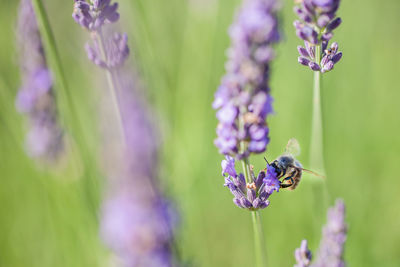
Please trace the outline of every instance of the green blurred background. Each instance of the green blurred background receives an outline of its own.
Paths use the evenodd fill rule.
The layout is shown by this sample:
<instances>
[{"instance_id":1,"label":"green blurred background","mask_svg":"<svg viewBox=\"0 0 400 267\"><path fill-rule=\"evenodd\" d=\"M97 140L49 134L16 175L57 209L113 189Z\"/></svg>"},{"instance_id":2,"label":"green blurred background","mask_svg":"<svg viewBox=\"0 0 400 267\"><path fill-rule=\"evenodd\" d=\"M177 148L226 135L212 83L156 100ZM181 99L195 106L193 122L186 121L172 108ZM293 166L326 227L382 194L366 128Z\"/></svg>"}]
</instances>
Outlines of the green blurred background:
<instances>
[{"instance_id":1,"label":"green blurred background","mask_svg":"<svg viewBox=\"0 0 400 267\"><path fill-rule=\"evenodd\" d=\"M132 53L131 62L135 63L148 89L149 100L158 111L164 143L160 176L168 194L174 199L181 213L181 224L177 239L182 259L196 266L253 266L254 256L250 213L233 206L231 194L224 188L220 170L221 157L213 144L217 122L211 106L214 93L224 72L225 50L229 44L227 29L232 20L235 8L241 3L237 0L120 0L121 19L118 26L129 35ZM349 229L345 258L350 266L400 266L400 186L399 173L400 87L398 83L400 73L399 32L400 0L372 1L343 1L338 13L343 19L343 25L336 30L334 38L345 55L334 71L323 76L322 97L327 178L326 182L330 195L330 206L338 196L346 200ZM56 170L39 167L25 155L23 141L25 128L24 120L14 109L14 99L20 83L15 37L15 23L18 1L1 0L0 19L0 128L0 266L108 266L109 255L98 238L98 209L100 204L103 180L98 167L98 135L94 112L98 98L94 78L98 74L86 57L82 46L89 36L71 19L73 1L44 1L50 17L78 114L83 124L84 136L80 136L91 152L84 162L75 151L70 153L70 160ZM266 155L271 160L280 154L289 138L296 137L302 146L301 162L308 168L308 149L310 140L312 93L312 72L298 64L296 46L301 43L294 35L292 1L284 1L282 20L284 40L277 48L278 56L273 65L272 81L275 115L270 117L271 141ZM292 192L283 191L271 197L271 207L261 211L269 266L292 266L294 262L293 252L304 237L308 239L312 250L316 253L326 212L316 208L319 201L312 178L305 176L299 188ZM67 119L71 111L64 108L66 101L59 93L59 103ZM250 160L258 169L265 164L261 155Z\"/></svg>"}]
</instances>

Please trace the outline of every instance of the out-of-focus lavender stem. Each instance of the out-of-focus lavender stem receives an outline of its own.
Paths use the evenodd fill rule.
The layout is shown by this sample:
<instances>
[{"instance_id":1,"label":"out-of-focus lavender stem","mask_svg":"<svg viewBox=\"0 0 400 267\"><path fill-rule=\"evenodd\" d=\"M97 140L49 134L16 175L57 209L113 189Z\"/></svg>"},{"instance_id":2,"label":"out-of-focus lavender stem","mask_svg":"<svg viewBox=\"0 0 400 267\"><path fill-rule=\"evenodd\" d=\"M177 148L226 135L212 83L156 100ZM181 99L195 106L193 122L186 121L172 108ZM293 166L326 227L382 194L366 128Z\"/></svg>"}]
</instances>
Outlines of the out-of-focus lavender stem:
<instances>
[{"instance_id":1,"label":"out-of-focus lavender stem","mask_svg":"<svg viewBox=\"0 0 400 267\"><path fill-rule=\"evenodd\" d=\"M109 90L110 95L112 99L114 109L116 117L117 117L119 130L122 142L125 143L126 140L123 127L123 124L118 97L118 93L117 78L114 74L112 69L106 69L106 74ZM105 43L103 35L100 29L96 32L96 37L101 55L104 61L106 61L106 56Z\"/></svg>"},{"instance_id":2,"label":"out-of-focus lavender stem","mask_svg":"<svg viewBox=\"0 0 400 267\"><path fill-rule=\"evenodd\" d=\"M61 89L66 98L69 108L69 110L72 114L73 120L78 121L78 117L75 112L75 108L68 88L68 84L66 79L61 61L56 43L50 24L48 17L43 4L41 0L32 0L33 7L38 21L39 30L43 39L46 52L49 56L49 63L56 77L55 82Z\"/></svg>"}]
</instances>

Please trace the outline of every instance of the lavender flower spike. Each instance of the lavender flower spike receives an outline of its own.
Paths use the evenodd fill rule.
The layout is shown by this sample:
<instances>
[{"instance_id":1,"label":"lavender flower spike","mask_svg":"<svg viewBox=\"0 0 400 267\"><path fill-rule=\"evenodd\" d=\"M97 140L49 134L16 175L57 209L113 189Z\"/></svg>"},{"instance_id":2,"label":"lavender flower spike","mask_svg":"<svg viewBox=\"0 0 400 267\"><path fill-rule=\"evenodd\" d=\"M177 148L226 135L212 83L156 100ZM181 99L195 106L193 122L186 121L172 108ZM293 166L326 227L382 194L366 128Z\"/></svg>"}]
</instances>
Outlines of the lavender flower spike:
<instances>
[{"instance_id":1,"label":"lavender flower spike","mask_svg":"<svg viewBox=\"0 0 400 267\"><path fill-rule=\"evenodd\" d=\"M103 38L101 28L104 23L116 21L120 16L116 12L117 4L110 5L110 0L92 0L90 4L85 1L75 1L74 19L85 28L91 31L94 38L92 46L86 44L86 49L90 60L106 72L112 97L105 95L102 108L104 113L101 117L103 125L104 164L109 186L102 207L102 217L100 226L102 239L121 261L123 266L169 267L176 266L172 252L173 232L176 220L171 208L160 189L156 173L157 165L158 140L156 130L150 119L150 112L141 94L136 82L132 77L132 71L127 72L123 66L129 55L129 48L127 42L127 36L115 33L108 39ZM115 112L110 112L109 107L116 108L118 115L117 121ZM106 103L111 100L112 104Z\"/></svg>"},{"instance_id":2,"label":"lavender flower spike","mask_svg":"<svg viewBox=\"0 0 400 267\"><path fill-rule=\"evenodd\" d=\"M171 246L176 218L171 206L167 201L160 190L156 174L158 145L157 136L149 118L149 112L129 72L118 76L120 87L119 96L126 140L126 144L120 145L115 142L116 134L116 127L111 127L115 122L107 111L107 103L105 99L104 103L105 115L102 114L105 152L104 154L109 187L102 206L101 235L104 241L126 267L134 266L165 267L175 266Z\"/></svg>"},{"instance_id":3,"label":"lavender flower spike","mask_svg":"<svg viewBox=\"0 0 400 267\"><path fill-rule=\"evenodd\" d=\"M294 265L294 267L306 267L310 266L312 258L312 254L310 250L308 248L307 240L303 240L300 247L295 250L295 257L297 264Z\"/></svg>"},{"instance_id":4,"label":"lavender flower spike","mask_svg":"<svg viewBox=\"0 0 400 267\"><path fill-rule=\"evenodd\" d=\"M308 249L306 240L302 241L301 247L295 250L295 256L297 264L293 267L305 267L309 266L314 267L344 267L346 265L343 259L344 245L347 235L347 226L345 222L345 206L343 200L337 199L335 206L330 208L327 213L327 224L323 227L322 236L316 260L311 264L312 255L310 250Z\"/></svg>"},{"instance_id":5,"label":"lavender flower spike","mask_svg":"<svg viewBox=\"0 0 400 267\"><path fill-rule=\"evenodd\" d=\"M74 10L72 15L75 21L83 27L91 31L96 31L100 29L104 24L109 23L113 23L119 20L119 14L117 11L118 5L117 3L111 4L111 0L91 0L89 3L85 0L74 0Z\"/></svg>"},{"instance_id":6,"label":"lavender flower spike","mask_svg":"<svg viewBox=\"0 0 400 267\"><path fill-rule=\"evenodd\" d=\"M99 46L96 41L91 47L88 42L85 47L89 59L94 63L99 66L103 68L109 69L113 69L121 67L124 63L128 57L130 52L127 42L128 42L128 38L126 34L113 33L115 34L105 41L106 58L104 59L102 58Z\"/></svg>"},{"instance_id":7,"label":"lavender flower spike","mask_svg":"<svg viewBox=\"0 0 400 267\"><path fill-rule=\"evenodd\" d=\"M333 32L341 23L341 18L335 16L341 0L298 0L299 5L295 6L294 11L300 19L295 21L294 24L297 36L305 41L305 48L301 47L298 48L300 55L302 59L299 58L299 63L307 66L314 71L320 71L323 73L332 70L334 66L342 58L342 52L338 52L338 48L337 43L333 43L329 49L328 44L333 36ZM321 46L320 54L316 55L316 46ZM304 64L307 60L311 61L314 64Z\"/></svg>"},{"instance_id":8,"label":"lavender flower spike","mask_svg":"<svg viewBox=\"0 0 400 267\"><path fill-rule=\"evenodd\" d=\"M344 247L345 242L347 237L347 226L345 222L345 206L343 200L338 199L336 202L335 206L329 209L327 215L327 224L323 227L322 234L322 238L320 244L319 249L315 263L316 266L325 267L344 267L345 263L343 259Z\"/></svg>"},{"instance_id":9,"label":"lavender flower spike","mask_svg":"<svg viewBox=\"0 0 400 267\"><path fill-rule=\"evenodd\" d=\"M251 181L247 184L243 174L241 172L238 176L234 167L235 161L232 157L226 156L226 160L222 160L222 171L223 175L227 174L224 185L229 188L231 192L234 196L233 201L238 207L253 211L265 208L269 206L270 202L268 199L274 191L279 191L280 185L280 181L276 177L276 173L268 169L267 173L264 171L260 171L257 177L255 177L252 166L250 170L251 176Z\"/></svg>"},{"instance_id":10,"label":"lavender flower spike","mask_svg":"<svg viewBox=\"0 0 400 267\"><path fill-rule=\"evenodd\" d=\"M272 98L269 93L270 89L268 85L270 73L270 63L274 56L273 44L279 41L279 35L276 16L277 4L276 0L253 0L244 2L236 17L236 21L232 25L229 31L231 39L231 47L227 50L228 58L226 65L226 73L215 95L215 99L212 107L217 110L217 117L219 121L215 143L221 153L240 159L246 157L251 153L260 153L264 152L269 141L269 129L266 122L267 115L272 112Z\"/></svg>"},{"instance_id":11,"label":"lavender flower spike","mask_svg":"<svg viewBox=\"0 0 400 267\"><path fill-rule=\"evenodd\" d=\"M22 75L22 85L18 93L16 101L16 107L19 112L28 116L30 128L26 138L27 151L30 156L44 161L48 161L52 162L58 159L64 151L63 131L58 121L55 93L53 90L53 82L51 73L47 66L40 34L32 5L30 0L22 0L19 7L17 30L17 42L20 54L20 66Z\"/></svg>"}]
</instances>

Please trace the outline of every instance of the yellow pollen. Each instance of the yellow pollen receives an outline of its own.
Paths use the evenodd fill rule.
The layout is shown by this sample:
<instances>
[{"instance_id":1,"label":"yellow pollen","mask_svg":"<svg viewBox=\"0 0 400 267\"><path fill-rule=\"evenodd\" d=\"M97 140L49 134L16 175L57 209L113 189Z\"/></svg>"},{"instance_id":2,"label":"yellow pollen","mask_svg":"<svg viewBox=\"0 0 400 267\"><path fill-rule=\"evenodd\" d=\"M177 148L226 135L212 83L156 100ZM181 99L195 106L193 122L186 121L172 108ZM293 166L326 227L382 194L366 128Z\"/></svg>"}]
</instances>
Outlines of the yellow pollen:
<instances>
[{"instance_id":1,"label":"yellow pollen","mask_svg":"<svg viewBox=\"0 0 400 267\"><path fill-rule=\"evenodd\" d=\"M254 182L253 183L249 183L245 186L249 189L251 189L256 190L256 186Z\"/></svg>"}]
</instances>

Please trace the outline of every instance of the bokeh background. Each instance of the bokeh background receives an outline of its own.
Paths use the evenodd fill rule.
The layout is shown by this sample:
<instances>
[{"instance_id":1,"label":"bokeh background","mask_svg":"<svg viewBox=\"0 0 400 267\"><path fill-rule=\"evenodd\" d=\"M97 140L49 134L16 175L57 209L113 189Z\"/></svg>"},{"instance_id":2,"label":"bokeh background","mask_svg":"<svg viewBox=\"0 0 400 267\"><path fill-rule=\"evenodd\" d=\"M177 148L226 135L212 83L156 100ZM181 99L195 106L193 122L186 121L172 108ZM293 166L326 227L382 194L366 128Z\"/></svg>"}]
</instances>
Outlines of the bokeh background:
<instances>
[{"instance_id":1,"label":"bokeh background","mask_svg":"<svg viewBox=\"0 0 400 267\"><path fill-rule=\"evenodd\" d=\"M135 64L146 87L149 101L157 111L164 144L161 157L160 179L166 191L176 204L181 216L177 240L182 260L195 266L252 266L254 259L250 213L233 206L231 195L223 185L220 169L221 156L213 145L217 121L211 106L214 93L224 72L225 50L229 44L227 29L233 18L235 8L241 3L237 0L120 0L121 19L118 26L129 35L132 54L130 61ZM400 0L373 1L342 1L338 14L343 20L334 37L345 56L333 71L323 76L322 98L327 182L331 206L337 196L345 199L349 228L345 258L350 266L400 266L400 189L399 162L400 141L399 30ZM20 83L17 52L15 45L15 23L18 1L1 0L0 19L0 227L0 266L60 266L107 266L109 254L98 238L98 211L104 186L98 159L99 147L96 114L98 75L84 53L83 44L89 37L71 18L73 1L44 1L51 21L78 115L83 123L85 139L92 155L83 162L78 153L71 151L64 163L56 169L40 167L26 156L23 144L25 121L15 110L14 101ZM271 140L266 156L271 160L280 154L289 138L296 137L302 146L301 162L307 168L310 137L312 98L312 73L298 64L296 46L301 42L295 37L292 21L296 18L292 11L293 1L285 0L281 17L284 41L277 47L278 56L273 64L272 85L275 114L269 118ZM293 252L304 237L308 239L312 250L316 253L326 213L319 208L318 188L312 178L305 176L298 189L293 192L281 192L271 197L271 206L261 212L269 266L292 266L294 262ZM60 94L58 99L62 115L69 116L65 98ZM265 164L261 155L250 160L258 169Z\"/></svg>"}]
</instances>

